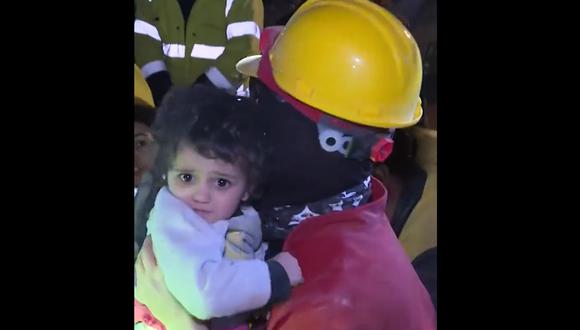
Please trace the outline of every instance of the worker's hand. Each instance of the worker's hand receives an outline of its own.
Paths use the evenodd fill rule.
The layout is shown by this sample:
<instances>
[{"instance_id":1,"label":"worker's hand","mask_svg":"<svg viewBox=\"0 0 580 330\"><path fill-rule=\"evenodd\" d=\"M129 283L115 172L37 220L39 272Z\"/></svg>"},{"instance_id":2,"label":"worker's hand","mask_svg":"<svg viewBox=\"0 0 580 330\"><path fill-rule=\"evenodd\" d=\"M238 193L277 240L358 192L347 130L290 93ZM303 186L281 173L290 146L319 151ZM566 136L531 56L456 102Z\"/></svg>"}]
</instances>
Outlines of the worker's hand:
<instances>
[{"instance_id":1,"label":"worker's hand","mask_svg":"<svg viewBox=\"0 0 580 330\"><path fill-rule=\"evenodd\" d=\"M136 262L135 267L137 285L135 289L135 298L141 303L147 306L151 313L165 326L167 330L189 330L194 329L207 330L207 327L195 321L183 307L172 295L167 288L163 275L158 266L153 251L151 238L149 235L145 240Z\"/></svg>"}]
</instances>

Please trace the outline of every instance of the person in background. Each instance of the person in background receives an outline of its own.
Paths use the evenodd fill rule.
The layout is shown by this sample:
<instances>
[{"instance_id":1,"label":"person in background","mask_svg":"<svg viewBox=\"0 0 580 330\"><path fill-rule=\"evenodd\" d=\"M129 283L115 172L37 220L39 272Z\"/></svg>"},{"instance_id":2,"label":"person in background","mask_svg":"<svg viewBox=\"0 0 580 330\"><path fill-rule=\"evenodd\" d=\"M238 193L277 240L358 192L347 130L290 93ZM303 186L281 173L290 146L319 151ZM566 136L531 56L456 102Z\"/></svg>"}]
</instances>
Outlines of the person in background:
<instances>
[{"instance_id":1,"label":"person in background","mask_svg":"<svg viewBox=\"0 0 580 330\"><path fill-rule=\"evenodd\" d=\"M188 86L198 82L209 82L214 86L240 96L249 96L248 79L235 70L235 65L241 58L258 53L258 46L263 23L263 6L261 0L136 0L135 4L136 8L134 28L135 60L151 89L156 105L159 105L163 97L171 86Z\"/></svg>"}]
</instances>

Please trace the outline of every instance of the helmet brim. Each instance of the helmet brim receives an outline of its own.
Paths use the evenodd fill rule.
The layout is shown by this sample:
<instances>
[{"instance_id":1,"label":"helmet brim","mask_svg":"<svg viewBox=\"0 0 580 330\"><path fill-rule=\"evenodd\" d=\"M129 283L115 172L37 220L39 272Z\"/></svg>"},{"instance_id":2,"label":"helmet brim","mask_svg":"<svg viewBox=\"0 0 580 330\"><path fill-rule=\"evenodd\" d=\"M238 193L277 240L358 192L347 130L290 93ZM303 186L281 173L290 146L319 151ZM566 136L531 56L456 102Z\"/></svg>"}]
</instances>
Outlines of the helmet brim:
<instances>
[{"instance_id":1,"label":"helmet brim","mask_svg":"<svg viewBox=\"0 0 580 330\"><path fill-rule=\"evenodd\" d=\"M262 55L253 55L244 58L237 62L236 66L236 70L240 73L247 76L251 77L258 78L258 71Z\"/></svg>"}]
</instances>

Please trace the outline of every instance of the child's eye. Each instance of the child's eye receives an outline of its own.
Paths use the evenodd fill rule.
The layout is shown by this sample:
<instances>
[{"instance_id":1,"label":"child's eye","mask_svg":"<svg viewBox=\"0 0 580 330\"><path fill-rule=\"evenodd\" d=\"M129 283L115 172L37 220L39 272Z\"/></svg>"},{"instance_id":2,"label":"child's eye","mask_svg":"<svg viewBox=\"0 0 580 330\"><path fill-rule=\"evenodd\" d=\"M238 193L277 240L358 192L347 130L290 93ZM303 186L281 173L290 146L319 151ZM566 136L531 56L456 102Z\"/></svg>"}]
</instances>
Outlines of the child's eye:
<instances>
[{"instance_id":1,"label":"child's eye","mask_svg":"<svg viewBox=\"0 0 580 330\"><path fill-rule=\"evenodd\" d=\"M191 174L184 173L179 175L179 179L184 182L191 182L193 178Z\"/></svg>"},{"instance_id":2,"label":"child's eye","mask_svg":"<svg viewBox=\"0 0 580 330\"><path fill-rule=\"evenodd\" d=\"M223 188L227 187L231 184L230 181L222 178L218 179L217 179L216 183L218 187Z\"/></svg>"}]
</instances>

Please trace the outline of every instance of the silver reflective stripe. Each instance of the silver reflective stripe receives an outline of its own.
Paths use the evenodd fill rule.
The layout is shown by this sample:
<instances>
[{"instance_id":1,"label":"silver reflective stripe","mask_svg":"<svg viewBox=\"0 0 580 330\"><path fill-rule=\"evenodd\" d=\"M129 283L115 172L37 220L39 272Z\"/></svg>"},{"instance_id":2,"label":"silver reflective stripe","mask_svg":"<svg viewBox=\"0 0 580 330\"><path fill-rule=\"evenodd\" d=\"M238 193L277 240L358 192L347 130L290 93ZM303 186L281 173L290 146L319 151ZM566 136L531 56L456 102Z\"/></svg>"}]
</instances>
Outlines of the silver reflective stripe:
<instances>
[{"instance_id":1,"label":"silver reflective stripe","mask_svg":"<svg viewBox=\"0 0 580 330\"><path fill-rule=\"evenodd\" d=\"M246 21L244 22L238 22L229 24L226 29L227 40L234 38L246 35L252 35L259 39L260 37L260 29L257 23L250 21Z\"/></svg>"},{"instance_id":2,"label":"silver reflective stripe","mask_svg":"<svg viewBox=\"0 0 580 330\"><path fill-rule=\"evenodd\" d=\"M148 62L147 64L143 65L140 69L145 79L154 74L158 72L165 71L167 71L167 68L165 64L162 60L156 60L154 61Z\"/></svg>"},{"instance_id":3,"label":"silver reflective stripe","mask_svg":"<svg viewBox=\"0 0 580 330\"><path fill-rule=\"evenodd\" d=\"M211 46L200 44L194 44L191 54L191 58L192 57L207 59L216 59L224 52L225 48L226 47L220 46Z\"/></svg>"},{"instance_id":4,"label":"silver reflective stripe","mask_svg":"<svg viewBox=\"0 0 580 330\"><path fill-rule=\"evenodd\" d=\"M163 44L162 47L163 48L163 52L166 56L174 58L185 58L185 45L179 44Z\"/></svg>"},{"instance_id":5,"label":"silver reflective stripe","mask_svg":"<svg viewBox=\"0 0 580 330\"><path fill-rule=\"evenodd\" d=\"M227 17L231 9L232 5L232 4L234 0L226 0L225 15L225 17Z\"/></svg>"},{"instance_id":6,"label":"silver reflective stripe","mask_svg":"<svg viewBox=\"0 0 580 330\"><path fill-rule=\"evenodd\" d=\"M215 67L210 67L205 73L207 77L212 83L215 87L222 89L224 89L231 92L234 88L232 85L224 75Z\"/></svg>"},{"instance_id":7,"label":"silver reflective stripe","mask_svg":"<svg viewBox=\"0 0 580 330\"><path fill-rule=\"evenodd\" d=\"M134 188L134 198L136 196L138 192L138 188Z\"/></svg>"},{"instance_id":8,"label":"silver reflective stripe","mask_svg":"<svg viewBox=\"0 0 580 330\"><path fill-rule=\"evenodd\" d=\"M247 98L250 96L250 92L249 88L246 88L243 83L237 90L236 92L236 96L244 97Z\"/></svg>"},{"instance_id":9,"label":"silver reflective stripe","mask_svg":"<svg viewBox=\"0 0 580 330\"><path fill-rule=\"evenodd\" d=\"M136 19L134 23L134 33L145 35L146 35L156 40L161 41L161 40L160 36L156 27L144 21Z\"/></svg>"}]
</instances>

